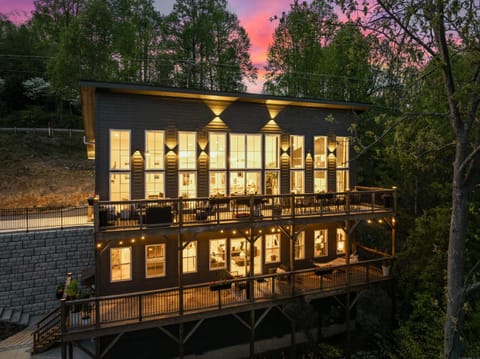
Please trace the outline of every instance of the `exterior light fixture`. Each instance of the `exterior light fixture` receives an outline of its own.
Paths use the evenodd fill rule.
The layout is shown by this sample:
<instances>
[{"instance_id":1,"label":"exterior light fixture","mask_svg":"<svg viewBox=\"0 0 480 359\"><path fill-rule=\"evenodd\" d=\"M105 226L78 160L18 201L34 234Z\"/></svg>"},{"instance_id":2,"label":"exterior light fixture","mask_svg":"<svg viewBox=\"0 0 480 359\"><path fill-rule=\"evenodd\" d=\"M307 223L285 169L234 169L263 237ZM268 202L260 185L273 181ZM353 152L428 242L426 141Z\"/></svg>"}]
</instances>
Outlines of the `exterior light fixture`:
<instances>
[{"instance_id":1,"label":"exterior light fixture","mask_svg":"<svg viewBox=\"0 0 480 359\"><path fill-rule=\"evenodd\" d=\"M123 241L119 241L119 245L123 245Z\"/></svg>"}]
</instances>

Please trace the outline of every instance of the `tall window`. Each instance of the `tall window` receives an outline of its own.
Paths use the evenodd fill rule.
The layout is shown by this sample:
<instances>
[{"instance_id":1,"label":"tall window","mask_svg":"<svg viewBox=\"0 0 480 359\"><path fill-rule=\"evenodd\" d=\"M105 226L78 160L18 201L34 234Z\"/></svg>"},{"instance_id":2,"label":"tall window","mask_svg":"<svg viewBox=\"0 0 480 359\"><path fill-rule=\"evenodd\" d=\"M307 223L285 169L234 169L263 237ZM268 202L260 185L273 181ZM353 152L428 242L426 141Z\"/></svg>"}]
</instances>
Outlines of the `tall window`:
<instances>
[{"instance_id":1,"label":"tall window","mask_svg":"<svg viewBox=\"0 0 480 359\"><path fill-rule=\"evenodd\" d=\"M262 142L261 135L246 135L247 146L246 150L247 149L246 153L247 159L247 169L258 169L262 168Z\"/></svg>"},{"instance_id":2,"label":"tall window","mask_svg":"<svg viewBox=\"0 0 480 359\"><path fill-rule=\"evenodd\" d=\"M164 170L164 131L160 131L147 130L145 133L145 170Z\"/></svg>"},{"instance_id":3,"label":"tall window","mask_svg":"<svg viewBox=\"0 0 480 359\"><path fill-rule=\"evenodd\" d=\"M230 168L235 169L245 169L246 165L246 157L245 148L246 144L245 139L245 135L230 134Z\"/></svg>"},{"instance_id":4,"label":"tall window","mask_svg":"<svg viewBox=\"0 0 480 359\"><path fill-rule=\"evenodd\" d=\"M291 180L290 187L291 191L295 193L296 194L300 194L304 193L304 171L291 171Z\"/></svg>"},{"instance_id":5,"label":"tall window","mask_svg":"<svg viewBox=\"0 0 480 359\"><path fill-rule=\"evenodd\" d=\"M280 185L279 183L280 179L280 175L279 171L265 171L265 193L268 195L276 195L280 194Z\"/></svg>"},{"instance_id":6,"label":"tall window","mask_svg":"<svg viewBox=\"0 0 480 359\"><path fill-rule=\"evenodd\" d=\"M299 232L295 240L295 260L305 259L305 231Z\"/></svg>"},{"instance_id":7,"label":"tall window","mask_svg":"<svg viewBox=\"0 0 480 359\"><path fill-rule=\"evenodd\" d=\"M337 166L336 175L336 186L337 192L341 192L346 191L349 187L349 141L348 137L336 137L337 144L336 153Z\"/></svg>"},{"instance_id":8,"label":"tall window","mask_svg":"<svg viewBox=\"0 0 480 359\"><path fill-rule=\"evenodd\" d=\"M192 198L196 197L196 191L197 185L196 176L196 172L179 172L179 184L178 188L179 192L179 196L181 196L185 198Z\"/></svg>"},{"instance_id":9,"label":"tall window","mask_svg":"<svg viewBox=\"0 0 480 359\"><path fill-rule=\"evenodd\" d=\"M121 201L130 200L130 174L123 172L110 172L110 201Z\"/></svg>"},{"instance_id":10,"label":"tall window","mask_svg":"<svg viewBox=\"0 0 480 359\"><path fill-rule=\"evenodd\" d=\"M130 130L116 130L110 129L110 170L130 170Z\"/></svg>"},{"instance_id":11,"label":"tall window","mask_svg":"<svg viewBox=\"0 0 480 359\"><path fill-rule=\"evenodd\" d=\"M188 243L186 247L183 250L183 273L189 273L196 272L197 270L197 242L195 241L191 241L193 242Z\"/></svg>"},{"instance_id":12,"label":"tall window","mask_svg":"<svg viewBox=\"0 0 480 359\"><path fill-rule=\"evenodd\" d=\"M145 265L146 277L149 278L157 277L161 276L165 276L165 244L158 244L154 245L149 245L145 246Z\"/></svg>"},{"instance_id":13,"label":"tall window","mask_svg":"<svg viewBox=\"0 0 480 359\"><path fill-rule=\"evenodd\" d=\"M262 140L261 135L253 134L248 135L236 134L230 134L230 193L234 195L253 194L262 194L261 171L247 171L250 169L262 169Z\"/></svg>"},{"instance_id":14,"label":"tall window","mask_svg":"<svg viewBox=\"0 0 480 359\"><path fill-rule=\"evenodd\" d=\"M279 262L280 260L280 234L276 233L278 234L269 234L265 235L265 263L270 263Z\"/></svg>"},{"instance_id":15,"label":"tall window","mask_svg":"<svg viewBox=\"0 0 480 359\"><path fill-rule=\"evenodd\" d=\"M178 142L179 148L178 152L179 164L179 169L196 169L196 132L189 132L179 131L178 136Z\"/></svg>"},{"instance_id":16,"label":"tall window","mask_svg":"<svg viewBox=\"0 0 480 359\"><path fill-rule=\"evenodd\" d=\"M280 165L279 155L280 149L280 135L270 135L266 134L265 137L265 169L278 169Z\"/></svg>"},{"instance_id":17,"label":"tall window","mask_svg":"<svg viewBox=\"0 0 480 359\"><path fill-rule=\"evenodd\" d=\"M209 132L209 163L210 169L226 169L226 133Z\"/></svg>"},{"instance_id":18,"label":"tall window","mask_svg":"<svg viewBox=\"0 0 480 359\"><path fill-rule=\"evenodd\" d=\"M110 200L114 201L121 200L130 200L130 130L115 130L111 129L110 134Z\"/></svg>"},{"instance_id":19,"label":"tall window","mask_svg":"<svg viewBox=\"0 0 480 359\"><path fill-rule=\"evenodd\" d=\"M111 276L111 282L123 281L132 280L131 261L131 247L116 247L110 249Z\"/></svg>"},{"instance_id":20,"label":"tall window","mask_svg":"<svg viewBox=\"0 0 480 359\"><path fill-rule=\"evenodd\" d=\"M222 196L226 194L226 172L211 171L210 173L209 184L209 192L210 196Z\"/></svg>"},{"instance_id":21,"label":"tall window","mask_svg":"<svg viewBox=\"0 0 480 359\"><path fill-rule=\"evenodd\" d=\"M326 229L321 229L323 230L315 230L314 233L314 257L328 256L328 233Z\"/></svg>"},{"instance_id":22,"label":"tall window","mask_svg":"<svg viewBox=\"0 0 480 359\"><path fill-rule=\"evenodd\" d=\"M164 172L145 172L145 198L150 198L151 199L164 197L165 190L164 181Z\"/></svg>"},{"instance_id":23,"label":"tall window","mask_svg":"<svg viewBox=\"0 0 480 359\"><path fill-rule=\"evenodd\" d=\"M315 170L314 173L314 192L326 192L327 190L327 171L325 170Z\"/></svg>"},{"instance_id":24,"label":"tall window","mask_svg":"<svg viewBox=\"0 0 480 359\"><path fill-rule=\"evenodd\" d=\"M345 253L345 246L346 234L343 228L337 228L336 236L337 254L341 254Z\"/></svg>"},{"instance_id":25,"label":"tall window","mask_svg":"<svg viewBox=\"0 0 480 359\"><path fill-rule=\"evenodd\" d=\"M303 169L304 167L304 136L292 135L290 138L290 148L291 164L291 168L294 169Z\"/></svg>"},{"instance_id":26,"label":"tall window","mask_svg":"<svg viewBox=\"0 0 480 359\"><path fill-rule=\"evenodd\" d=\"M327 160L326 162L327 154L327 137L325 136L315 136L314 139L314 168L318 169L322 169L327 168Z\"/></svg>"},{"instance_id":27,"label":"tall window","mask_svg":"<svg viewBox=\"0 0 480 359\"><path fill-rule=\"evenodd\" d=\"M215 239L214 240L210 240L209 244L210 262L210 270L222 269L226 268L226 239Z\"/></svg>"}]
</instances>

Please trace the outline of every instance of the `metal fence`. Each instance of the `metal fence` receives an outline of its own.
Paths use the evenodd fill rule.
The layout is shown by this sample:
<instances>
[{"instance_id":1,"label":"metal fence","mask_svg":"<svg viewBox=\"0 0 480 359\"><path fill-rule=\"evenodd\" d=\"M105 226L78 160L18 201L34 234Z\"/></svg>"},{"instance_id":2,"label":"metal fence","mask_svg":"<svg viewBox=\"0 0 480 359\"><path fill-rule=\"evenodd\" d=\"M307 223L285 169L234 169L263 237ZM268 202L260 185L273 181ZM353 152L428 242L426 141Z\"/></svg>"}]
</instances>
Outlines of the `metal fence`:
<instances>
[{"instance_id":1,"label":"metal fence","mask_svg":"<svg viewBox=\"0 0 480 359\"><path fill-rule=\"evenodd\" d=\"M0 209L0 232L17 231L26 231L42 229L61 229L70 227L81 226L94 223L89 219L88 206L82 206L78 207L50 207L44 208L40 207L24 208Z\"/></svg>"}]
</instances>

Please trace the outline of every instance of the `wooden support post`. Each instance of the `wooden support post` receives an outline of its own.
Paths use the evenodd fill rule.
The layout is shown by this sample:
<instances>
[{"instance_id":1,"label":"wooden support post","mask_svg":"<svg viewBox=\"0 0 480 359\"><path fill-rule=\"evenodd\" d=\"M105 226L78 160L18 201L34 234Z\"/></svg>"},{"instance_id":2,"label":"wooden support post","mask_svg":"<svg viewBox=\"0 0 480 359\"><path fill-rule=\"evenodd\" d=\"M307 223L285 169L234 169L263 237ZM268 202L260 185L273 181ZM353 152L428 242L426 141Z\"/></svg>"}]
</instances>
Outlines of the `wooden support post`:
<instances>
[{"instance_id":1,"label":"wooden support post","mask_svg":"<svg viewBox=\"0 0 480 359\"><path fill-rule=\"evenodd\" d=\"M185 358L184 357L184 326L183 322L180 322L179 325L178 329L179 329L178 337L179 353L178 357L181 359Z\"/></svg>"},{"instance_id":2,"label":"wooden support post","mask_svg":"<svg viewBox=\"0 0 480 359\"><path fill-rule=\"evenodd\" d=\"M178 283L179 293L179 315L183 315L183 249L182 236L180 232L179 232L177 236L177 246L178 250L177 257L177 263L178 261L177 270Z\"/></svg>"},{"instance_id":3,"label":"wooden support post","mask_svg":"<svg viewBox=\"0 0 480 359\"><path fill-rule=\"evenodd\" d=\"M290 346L291 352L291 358L294 359L296 358L296 324L295 320L290 320L291 326L291 342Z\"/></svg>"},{"instance_id":4,"label":"wooden support post","mask_svg":"<svg viewBox=\"0 0 480 359\"><path fill-rule=\"evenodd\" d=\"M255 311L252 309L250 312L250 347L249 358L254 359L255 355Z\"/></svg>"},{"instance_id":5,"label":"wooden support post","mask_svg":"<svg viewBox=\"0 0 480 359\"><path fill-rule=\"evenodd\" d=\"M351 311L350 304L350 292L347 292L346 294L345 311L346 331L345 355L345 358L348 359L350 358L351 337L350 318L350 309Z\"/></svg>"}]
</instances>

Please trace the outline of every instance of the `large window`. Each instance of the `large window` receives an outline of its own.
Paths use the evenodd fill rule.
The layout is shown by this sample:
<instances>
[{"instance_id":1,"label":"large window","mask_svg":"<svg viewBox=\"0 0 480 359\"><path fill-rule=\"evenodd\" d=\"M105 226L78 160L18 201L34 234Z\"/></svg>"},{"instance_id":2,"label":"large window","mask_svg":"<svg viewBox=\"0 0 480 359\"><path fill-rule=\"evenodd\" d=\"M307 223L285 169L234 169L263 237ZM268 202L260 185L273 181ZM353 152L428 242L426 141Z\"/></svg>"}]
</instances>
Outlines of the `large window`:
<instances>
[{"instance_id":1,"label":"large window","mask_svg":"<svg viewBox=\"0 0 480 359\"><path fill-rule=\"evenodd\" d=\"M314 173L314 192L318 193L319 192L326 192L327 190L327 171L325 170L315 170Z\"/></svg>"},{"instance_id":2,"label":"large window","mask_svg":"<svg viewBox=\"0 0 480 359\"><path fill-rule=\"evenodd\" d=\"M146 277L149 278L157 277L161 276L165 276L165 244L158 244L154 245L149 245L145 246L145 265Z\"/></svg>"},{"instance_id":3,"label":"large window","mask_svg":"<svg viewBox=\"0 0 480 359\"><path fill-rule=\"evenodd\" d=\"M196 241L192 241L187 244L187 245L183 250L183 273L189 273L196 272L197 270L197 243Z\"/></svg>"},{"instance_id":4,"label":"large window","mask_svg":"<svg viewBox=\"0 0 480 359\"><path fill-rule=\"evenodd\" d=\"M341 254L345 253L345 246L346 234L343 228L337 228L336 237L337 254Z\"/></svg>"},{"instance_id":5,"label":"large window","mask_svg":"<svg viewBox=\"0 0 480 359\"><path fill-rule=\"evenodd\" d=\"M265 235L265 263L269 263L280 262L280 234L276 233L277 234L269 234Z\"/></svg>"},{"instance_id":6,"label":"large window","mask_svg":"<svg viewBox=\"0 0 480 359\"><path fill-rule=\"evenodd\" d=\"M328 256L328 233L326 229L321 229L323 230L315 230L314 233L314 257Z\"/></svg>"},{"instance_id":7,"label":"large window","mask_svg":"<svg viewBox=\"0 0 480 359\"><path fill-rule=\"evenodd\" d=\"M123 281L132 280L131 261L131 247L116 247L110 249L111 275L111 282Z\"/></svg>"},{"instance_id":8,"label":"large window","mask_svg":"<svg viewBox=\"0 0 480 359\"><path fill-rule=\"evenodd\" d=\"M145 170L164 170L164 131L156 131L147 130L145 133Z\"/></svg>"},{"instance_id":9,"label":"large window","mask_svg":"<svg viewBox=\"0 0 480 359\"><path fill-rule=\"evenodd\" d=\"M130 174L123 172L110 172L110 201L121 201L130 200Z\"/></svg>"},{"instance_id":10,"label":"large window","mask_svg":"<svg viewBox=\"0 0 480 359\"><path fill-rule=\"evenodd\" d=\"M314 168L327 168L327 137L325 136L315 136L314 139Z\"/></svg>"},{"instance_id":11,"label":"large window","mask_svg":"<svg viewBox=\"0 0 480 359\"><path fill-rule=\"evenodd\" d=\"M305 231L299 232L295 240L295 252L294 254L295 260L305 259Z\"/></svg>"},{"instance_id":12,"label":"large window","mask_svg":"<svg viewBox=\"0 0 480 359\"><path fill-rule=\"evenodd\" d=\"M209 182L209 192L210 196L224 196L226 193L226 172L211 171L209 177L210 175Z\"/></svg>"},{"instance_id":13,"label":"large window","mask_svg":"<svg viewBox=\"0 0 480 359\"><path fill-rule=\"evenodd\" d=\"M300 194L304 193L304 171L291 171L291 177L290 188L291 192L292 192L296 194Z\"/></svg>"},{"instance_id":14,"label":"large window","mask_svg":"<svg viewBox=\"0 0 480 359\"><path fill-rule=\"evenodd\" d=\"M245 147L246 149L245 135L230 134L230 168L235 169L244 169L246 166L246 154Z\"/></svg>"},{"instance_id":15,"label":"large window","mask_svg":"<svg viewBox=\"0 0 480 359\"><path fill-rule=\"evenodd\" d=\"M336 137L337 144L336 151L336 163L337 167L336 172L336 187L337 192L343 192L349 189L349 142L348 137Z\"/></svg>"},{"instance_id":16,"label":"large window","mask_svg":"<svg viewBox=\"0 0 480 359\"><path fill-rule=\"evenodd\" d=\"M130 130L116 130L110 129L110 170L130 170Z\"/></svg>"},{"instance_id":17,"label":"large window","mask_svg":"<svg viewBox=\"0 0 480 359\"><path fill-rule=\"evenodd\" d=\"M290 138L290 148L291 164L291 168L293 169L297 169L304 168L304 136L292 135Z\"/></svg>"},{"instance_id":18,"label":"large window","mask_svg":"<svg viewBox=\"0 0 480 359\"><path fill-rule=\"evenodd\" d=\"M178 154L179 162L178 160L179 169L196 169L196 132L186 132L180 131L178 134L178 148L179 146Z\"/></svg>"},{"instance_id":19,"label":"large window","mask_svg":"<svg viewBox=\"0 0 480 359\"><path fill-rule=\"evenodd\" d=\"M222 133L210 132L209 135L209 163L210 169L226 169L226 134Z\"/></svg>"},{"instance_id":20,"label":"large window","mask_svg":"<svg viewBox=\"0 0 480 359\"><path fill-rule=\"evenodd\" d=\"M278 169L280 165L279 155L280 147L280 135L268 135L268 133L265 137L265 169Z\"/></svg>"},{"instance_id":21,"label":"large window","mask_svg":"<svg viewBox=\"0 0 480 359\"><path fill-rule=\"evenodd\" d=\"M222 269L226 268L226 239L213 239L215 240L210 240L209 244L210 262L210 270Z\"/></svg>"},{"instance_id":22,"label":"large window","mask_svg":"<svg viewBox=\"0 0 480 359\"><path fill-rule=\"evenodd\" d=\"M196 176L196 172L179 172L179 184L178 188L179 192L179 196L183 197L184 198L192 198L196 197L196 191L197 185Z\"/></svg>"},{"instance_id":23,"label":"large window","mask_svg":"<svg viewBox=\"0 0 480 359\"><path fill-rule=\"evenodd\" d=\"M109 177L110 181L110 200L114 201L123 200L130 200L130 130L116 130L110 129L110 173Z\"/></svg>"},{"instance_id":24,"label":"large window","mask_svg":"<svg viewBox=\"0 0 480 359\"><path fill-rule=\"evenodd\" d=\"M145 172L145 198L149 199L153 199L160 198L164 197L165 190L164 179L164 172Z\"/></svg>"},{"instance_id":25,"label":"large window","mask_svg":"<svg viewBox=\"0 0 480 359\"><path fill-rule=\"evenodd\" d=\"M230 174L230 192L232 195L261 194L261 171L252 171L248 172L242 171L232 171Z\"/></svg>"},{"instance_id":26,"label":"large window","mask_svg":"<svg viewBox=\"0 0 480 359\"><path fill-rule=\"evenodd\" d=\"M279 183L280 179L280 175L279 171L265 171L265 193L268 195L276 195L280 194L280 185Z\"/></svg>"}]
</instances>

